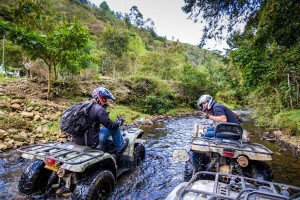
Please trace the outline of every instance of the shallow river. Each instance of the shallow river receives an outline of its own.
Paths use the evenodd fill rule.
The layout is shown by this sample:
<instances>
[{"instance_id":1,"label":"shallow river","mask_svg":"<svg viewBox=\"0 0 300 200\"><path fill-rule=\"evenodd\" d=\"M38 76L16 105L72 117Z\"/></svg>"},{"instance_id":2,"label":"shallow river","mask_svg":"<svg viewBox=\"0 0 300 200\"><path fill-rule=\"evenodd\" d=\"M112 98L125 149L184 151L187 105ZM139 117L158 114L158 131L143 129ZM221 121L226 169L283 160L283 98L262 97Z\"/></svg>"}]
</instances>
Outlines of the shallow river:
<instances>
[{"instance_id":1,"label":"shallow river","mask_svg":"<svg viewBox=\"0 0 300 200\"><path fill-rule=\"evenodd\" d=\"M147 199L147 200L164 199L174 188L178 184L183 181L183 177L184 163L175 163L171 157L173 149L184 146L189 147L191 139L194 123L202 121L194 117L187 117L170 121L166 121L163 125L155 125L148 127L140 127L145 131L144 138L146 141L145 145L146 151L146 159L136 170L125 174L117 181L116 188L110 199L134 200ZM14 151L0 154L0 199L29 199L24 196L19 194L17 189L18 181L23 171L31 163L26 160L21 159L19 155ZM274 181L289 184L300 187L300 159L295 157L288 151L279 152L280 147L274 143L259 140L259 137L251 138L252 142L260 143L266 146L274 152L273 161L269 162L274 174ZM261 131L254 127L251 122L246 122L242 125L248 132L253 133Z\"/></svg>"}]
</instances>

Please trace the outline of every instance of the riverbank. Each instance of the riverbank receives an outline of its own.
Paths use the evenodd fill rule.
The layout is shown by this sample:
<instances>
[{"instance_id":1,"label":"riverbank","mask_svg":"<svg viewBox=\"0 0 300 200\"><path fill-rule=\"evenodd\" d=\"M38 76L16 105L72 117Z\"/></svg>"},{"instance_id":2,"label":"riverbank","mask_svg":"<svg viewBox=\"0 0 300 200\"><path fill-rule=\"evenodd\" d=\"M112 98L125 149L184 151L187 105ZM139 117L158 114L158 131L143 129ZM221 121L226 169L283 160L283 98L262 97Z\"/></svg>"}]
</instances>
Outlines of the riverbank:
<instances>
[{"instance_id":1,"label":"riverbank","mask_svg":"<svg viewBox=\"0 0 300 200\"><path fill-rule=\"evenodd\" d=\"M30 145L38 142L57 141L66 141L70 139L66 134L61 133L58 126L60 117L62 113L68 106L86 99L90 96L90 90L102 83L96 82L81 83L82 87L73 92L77 95L77 98L64 98L60 95L51 101L46 100L47 85L46 82L35 80L29 80L26 79L18 81L3 83L0 86L0 151L5 151L17 148L24 145ZM109 109L111 119L115 120L118 115L124 115L127 125L134 122L146 125L151 125L155 123L163 123L164 120L174 117L181 117L196 114L196 112L189 108L176 108L163 115L152 116L135 111L131 108L113 103ZM280 131L276 130L267 133L263 133L262 138L269 140L273 140L281 144L285 148L291 150L297 154L300 152L300 137L287 135ZM52 92L59 94L64 88L58 88Z\"/></svg>"}]
</instances>

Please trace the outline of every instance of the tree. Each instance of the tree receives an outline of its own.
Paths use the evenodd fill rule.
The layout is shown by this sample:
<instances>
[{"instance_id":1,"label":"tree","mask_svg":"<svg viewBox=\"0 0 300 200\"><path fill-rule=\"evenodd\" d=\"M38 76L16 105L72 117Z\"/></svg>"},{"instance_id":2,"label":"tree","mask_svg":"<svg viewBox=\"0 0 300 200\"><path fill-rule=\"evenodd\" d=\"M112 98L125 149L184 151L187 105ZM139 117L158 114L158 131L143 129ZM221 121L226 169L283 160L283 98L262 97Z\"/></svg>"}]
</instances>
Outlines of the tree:
<instances>
[{"instance_id":1,"label":"tree","mask_svg":"<svg viewBox=\"0 0 300 200\"><path fill-rule=\"evenodd\" d=\"M130 10L129 16L131 24L132 24L137 27L142 27L144 24L143 18L143 14L138 10L137 6L133 6Z\"/></svg>"},{"instance_id":2,"label":"tree","mask_svg":"<svg viewBox=\"0 0 300 200\"><path fill-rule=\"evenodd\" d=\"M111 10L106 2L107 1L103 1L99 6L100 10L111 12Z\"/></svg>"},{"instance_id":3,"label":"tree","mask_svg":"<svg viewBox=\"0 0 300 200\"><path fill-rule=\"evenodd\" d=\"M67 22L60 24L51 32L46 35L41 33L27 30L12 23L7 22L3 21L0 22L0 34L6 34L8 38L17 44L21 46L24 51L30 56L30 59L34 60L38 58L42 59L48 67L48 91L47 96L49 100L50 98L51 88L52 72L55 66L59 64L63 66L68 69L72 69L72 73L78 73L78 70L82 63L85 59L89 59L87 53L82 50L85 46L89 40L88 29L78 24L75 19L73 23L67 23Z\"/></svg>"},{"instance_id":4,"label":"tree","mask_svg":"<svg viewBox=\"0 0 300 200\"><path fill-rule=\"evenodd\" d=\"M257 14L262 5L265 0L245 0L241 1L235 0L217 0L213 1L209 0L184 0L185 4L182 9L185 13L190 14L189 18L194 19L195 22L200 19L204 19L206 21L206 25L204 27L202 38L200 45L201 46L205 45L207 39L212 39L210 38L218 39L222 39L224 29L230 33L234 30L234 26L238 23L254 23L257 19Z\"/></svg>"}]
</instances>

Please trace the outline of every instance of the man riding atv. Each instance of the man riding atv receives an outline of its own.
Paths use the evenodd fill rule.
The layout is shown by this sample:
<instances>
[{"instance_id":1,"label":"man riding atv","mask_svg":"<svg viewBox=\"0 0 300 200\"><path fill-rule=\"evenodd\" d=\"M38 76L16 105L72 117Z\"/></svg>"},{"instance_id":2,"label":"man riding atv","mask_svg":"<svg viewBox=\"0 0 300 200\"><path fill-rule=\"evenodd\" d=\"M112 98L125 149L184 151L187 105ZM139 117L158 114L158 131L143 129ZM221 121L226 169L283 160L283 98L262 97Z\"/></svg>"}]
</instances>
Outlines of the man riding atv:
<instances>
[{"instance_id":1,"label":"man riding atv","mask_svg":"<svg viewBox=\"0 0 300 200\"><path fill-rule=\"evenodd\" d=\"M192 142L190 155L191 161L187 162L185 168L185 174L184 179L188 182L193 174L199 171L212 171L228 173L271 181L272 179L272 175L271 168L264 161L271 160L271 155L274 153L262 145L253 143L246 141L244 136L245 134L241 126L239 117L232 111L224 105L216 103L214 99L209 95L202 95L198 100L197 104L201 109L201 116L205 119L210 119L218 123L214 126L198 125L197 123Z\"/></svg>"},{"instance_id":2,"label":"man riding atv","mask_svg":"<svg viewBox=\"0 0 300 200\"><path fill-rule=\"evenodd\" d=\"M105 87L99 87L93 91L92 95L93 99L89 101L79 103L72 106L63 112L60 122L60 127L63 132L72 136L72 142L56 142L40 143L35 145L22 147L17 150L22 154L22 158L34 160L23 173L19 181L19 189L20 193L27 195L39 196L45 199L51 198L53 194L67 196L72 195L72 199L84 199L88 200L97 199L106 199L114 189L116 180L125 172L129 170L134 170L145 158L145 149L142 138L143 130L135 127L122 128L122 134L119 127L123 124L124 119L120 118L115 122L111 122L105 109L107 106L107 99L115 100L114 96ZM100 123L105 127L100 129ZM107 140L111 136L112 139Z\"/></svg>"},{"instance_id":3,"label":"man riding atv","mask_svg":"<svg viewBox=\"0 0 300 200\"><path fill-rule=\"evenodd\" d=\"M124 120L123 118L118 118L118 121L114 122L111 121L106 110L107 106L108 108L107 100L110 99L114 101L116 100L109 90L103 87L99 87L94 90L92 94L92 101L93 103L88 111L87 115L89 126L86 133L80 135L76 134L72 134L72 141L78 145L82 145L89 146L93 148L103 148L103 147L109 136L112 136L113 142L116 149L119 154L120 154L124 151L128 144L128 137L124 141L119 128L123 124ZM61 125L64 118L64 113L61 120ZM100 125L101 123L104 127L100 129Z\"/></svg>"}]
</instances>

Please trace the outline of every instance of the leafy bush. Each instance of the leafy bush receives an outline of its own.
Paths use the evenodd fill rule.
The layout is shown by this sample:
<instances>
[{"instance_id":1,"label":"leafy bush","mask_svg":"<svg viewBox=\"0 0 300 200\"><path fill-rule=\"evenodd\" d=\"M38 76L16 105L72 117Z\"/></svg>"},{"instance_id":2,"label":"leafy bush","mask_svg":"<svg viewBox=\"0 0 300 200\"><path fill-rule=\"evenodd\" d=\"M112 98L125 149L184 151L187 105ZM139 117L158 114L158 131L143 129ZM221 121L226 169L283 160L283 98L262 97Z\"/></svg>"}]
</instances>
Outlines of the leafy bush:
<instances>
[{"instance_id":1,"label":"leafy bush","mask_svg":"<svg viewBox=\"0 0 300 200\"><path fill-rule=\"evenodd\" d=\"M158 96L155 94L151 94L142 99L141 111L145 113L154 114L162 114L166 112L170 109L174 107L174 105L172 101L166 97Z\"/></svg>"}]
</instances>

